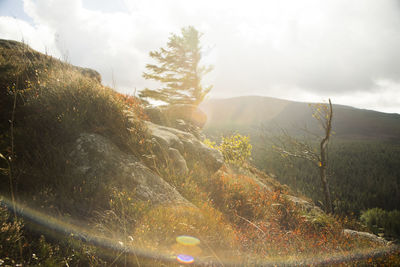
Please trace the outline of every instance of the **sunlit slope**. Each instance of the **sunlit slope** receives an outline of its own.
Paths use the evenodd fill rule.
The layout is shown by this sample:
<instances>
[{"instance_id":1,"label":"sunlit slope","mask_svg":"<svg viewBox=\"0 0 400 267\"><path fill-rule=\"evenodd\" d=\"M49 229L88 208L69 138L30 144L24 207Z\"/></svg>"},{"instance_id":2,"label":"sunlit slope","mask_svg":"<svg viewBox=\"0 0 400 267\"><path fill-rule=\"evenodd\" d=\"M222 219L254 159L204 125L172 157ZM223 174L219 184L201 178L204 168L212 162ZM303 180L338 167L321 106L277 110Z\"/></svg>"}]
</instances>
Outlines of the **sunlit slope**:
<instances>
[{"instance_id":1,"label":"sunlit slope","mask_svg":"<svg viewBox=\"0 0 400 267\"><path fill-rule=\"evenodd\" d=\"M277 129L277 127L288 128L297 133L300 133L299 129L307 127L310 130L317 131L318 127L311 115L311 111L307 103L297 102L267 97L257 96L245 96L225 99L212 99L200 105L207 115L208 119L205 130L211 133L228 132L238 130L242 130L248 132L253 132L261 126ZM334 104L333 108L334 112L333 127L336 137L348 139L373 139L400 140L400 114L390 114L368 110L359 109L347 106L339 105Z\"/></svg>"},{"instance_id":2,"label":"sunlit slope","mask_svg":"<svg viewBox=\"0 0 400 267\"><path fill-rule=\"evenodd\" d=\"M361 252L364 262L377 252L382 253L392 249L386 242L376 237L365 238L356 233L344 231L351 224L324 213L309 200L304 199L248 163L238 166L226 164L221 152L202 143L201 138L190 132L195 127L179 128L169 125L171 118L151 120L152 116L157 115L157 107L145 107L139 99L120 94L101 84L101 78L96 71L76 67L35 51L23 44L13 41L0 40L0 152L3 156L0 165L0 264L15 265L21 262L25 265L62 266L165 266L165 262L173 264L187 260L203 266L217 266L227 262L237 266L300 264L311 264L353 261L355 252ZM17 206L18 218L24 220L25 226L15 221L15 216L10 210ZM181 242L189 237L195 244ZM17 238L24 242L19 248ZM191 120L186 116L186 124Z\"/></svg>"}]
</instances>

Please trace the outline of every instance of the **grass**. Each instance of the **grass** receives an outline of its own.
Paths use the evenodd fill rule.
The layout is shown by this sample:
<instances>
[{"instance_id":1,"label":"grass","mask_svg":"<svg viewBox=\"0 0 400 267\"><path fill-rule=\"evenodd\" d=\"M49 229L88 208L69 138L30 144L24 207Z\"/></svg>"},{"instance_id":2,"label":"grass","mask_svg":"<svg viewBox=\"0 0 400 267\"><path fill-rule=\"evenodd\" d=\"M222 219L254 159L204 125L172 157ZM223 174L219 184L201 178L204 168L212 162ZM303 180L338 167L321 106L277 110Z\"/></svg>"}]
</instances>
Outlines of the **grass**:
<instances>
[{"instance_id":1,"label":"grass","mask_svg":"<svg viewBox=\"0 0 400 267\"><path fill-rule=\"evenodd\" d=\"M65 171L69 163L68 156L72 144L82 132L96 133L108 137L122 150L140 157L146 150L147 131L142 121L143 115L136 98L120 94L111 89L100 84L94 72L72 66L51 57L40 54L21 44L11 42L8 46L0 42L0 70L1 98L0 113L4 118L0 127L0 152L6 157L16 158L12 163L15 168L15 182L16 193L20 199L28 198L32 202L32 196L37 199L55 200L50 205L54 206L71 202L68 193L60 194L66 188L72 188L77 186L83 181L77 181L77 177L68 177ZM7 123L11 117L12 105L15 95L17 99L13 137L15 150L15 154L11 156L11 146L10 125ZM87 195L96 191L110 194L111 190L107 185L97 184ZM86 199L94 197L81 194L74 200L79 203L79 198ZM3 188L8 188L4 179L0 179ZM95 199L92 201L101 203L103 199ZM65 204L61 209L66 210Z\"/></svg>"},{"instance_id":2,"label":"grass","mask_svg":"<svg viewBox=\"0 0 400 267\"><path fill-rule=\"evenodd\" d=\"M322 213L308 212L303 211L285 198L285 187L280 186L272 187L275 191L271 192L267 189L260 186L253 178L254 170L249 176L236 173L226 166L212 177L205 177L199 172L192 173L183 179L178 177L171 177L179 180L169 181L175 184L178 191L194 203L206 203L210 208L219 212L224 220L222 224L232 228L235 245L234 249L238 256L238 260L245 260L238 255L252 255L251 259L267 262L282 261L290 259L300 262L309 259L328 261L332 259L328 255L339 255L344 261L353 251L364 250L371 248L378 249L379 245L373 242L360 239L349 238L343 234L344 226L354 225L354 222ZM152 214L151 224L158 225L159 220L166 223L160 225L174 225L179 224L180 220L186 220L185 216L176 217L172 216L165 221L163 212L158 211ZM148 233L157 233L154 235L164 237L176 232L177 229L163 226L162 230L167 232L158 233L157 229L148 228ZM160 241L149 242L157 247ZM214 235L221 236L215 230ZM184 230L190 233L189 229Z\"/></svg>"},{"instance_id":3,"label":"grass","mask_svg":"<svg viewBox=\"0 0 400 267\"><path fill-rule=\"evenodd\" d=\"M21 219L15 220L13 215L10 214L5 206L0 205L0 264L7 266L16 266L22 264L29 266L59 266L69 264L72 266L89 266L99 265L105 261L95 256L96 248L81 243L77 246L77 241L68 238L64 238L53 244L47 241L45 237L29 231ZM18 245L19 240L23 243L22 250L21 254Z\"/></svg>"},{"instance_id":4,"label":"grass","mask_svg":"<svg viewBox=\"0 0 400 267\"><path fill-rule=\"evenodd\" d=\"M152 205L148 202L139 201L134 190L128 190L115 181L109 183L99 180L89 182L83 177L73 176L65 172L70 163L68 156L71 146L81 132L97 133L108 138L122 150L145 160L142 156L156 153L150 145L147 130L143 121L147 118L137 98L120 94L101 84L96 72L75 67L34 51L22 44L0 42L0 153L11 160L14 171L12 180L18 202L29 203L43 214L53 216L56 225L66 225L62 233L12 217L4 207L0 206L0 263L54 266L67 264L71 266L138 265L174 266L176 262L175 256L180 253L193 255L199 263L210 263L217 264L230 260L246 265L256 262L281 262L288 259L298 262L318 256L324 258L332 254L348 255L357 250L369 248L379 248L377 244L359 239L351 239L342 233L344 226L351 223L332 216L305 212L284 197L291 190L246 163L239 169L226 165L214 175L210 175L195 162L189 162L189 173L185 175L176 175L167 162L153 162L149 166L180 192L188 201L188 205ZM200 239L200 245L190 247L177 243L176 236L189 235ZM8 175L0 174L1 195L9 196ZM15 98L16 104L13 134L10 134L10 120ZM390 255L389 264L400 261L396 251ZM75 234L72 224L78 220L81 231ZM377 256L372 261L385 263L389 262ZM22 242L22 256L17 245L18 240ZM266 183L268 187L262 187L255 178ZM95 240L108 240L107 246ZM5 162L1 162L1 168L6 168ZM358 259L362 264L364 259Z\"/></svg>"}]
</instances>

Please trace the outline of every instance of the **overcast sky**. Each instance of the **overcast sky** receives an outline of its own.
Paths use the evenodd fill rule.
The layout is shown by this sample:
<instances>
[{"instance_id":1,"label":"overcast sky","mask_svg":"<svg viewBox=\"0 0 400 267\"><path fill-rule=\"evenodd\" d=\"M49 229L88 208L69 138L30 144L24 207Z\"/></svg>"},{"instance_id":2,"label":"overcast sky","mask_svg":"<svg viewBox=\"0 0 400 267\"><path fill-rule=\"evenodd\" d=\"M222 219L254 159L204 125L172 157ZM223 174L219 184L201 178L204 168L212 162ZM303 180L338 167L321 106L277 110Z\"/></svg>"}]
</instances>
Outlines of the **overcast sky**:
<instances>
[{"instance_id":1,"label":"overcast sky","mask_svg":"<svg viewBox=\"0 0 400 267\"><path fill-rule=\"evenodd\" d=\"M309 102L326 100L329 96L334 103L387 112L400 113L400 0L323 0L236 1L232 0L66 0L0 0L0 38L6 39L23 40L35 49L66 60L75 65L93 68L100 72L105 84L111 85L114 79L117 90L133 94L135 87L138 91L145 87L156 88L157 84L150 83L141 77L147 63L152 63L148 53L165 45L171 32L178 33L182 27L193 25L203 33L203 63L216 66L203 83L215 85L209 97L227 97L245 95L262 95Z\"/></svg>"}]
</instances>

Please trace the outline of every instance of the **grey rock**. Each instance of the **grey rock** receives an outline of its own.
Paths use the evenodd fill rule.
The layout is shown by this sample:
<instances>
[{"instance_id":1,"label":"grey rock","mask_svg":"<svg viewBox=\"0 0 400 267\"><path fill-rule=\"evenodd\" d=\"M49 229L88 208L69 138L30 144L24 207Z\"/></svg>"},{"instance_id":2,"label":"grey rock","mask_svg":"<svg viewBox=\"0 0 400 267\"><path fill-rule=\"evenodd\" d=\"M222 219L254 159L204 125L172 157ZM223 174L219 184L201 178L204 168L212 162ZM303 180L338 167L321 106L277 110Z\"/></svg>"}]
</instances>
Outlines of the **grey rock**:
<instances>
[{"instance_id":1,"label":"grey rock","mask_svg":"<svg viewBox=\"0 0 400 267\"><path fill-rule=\"evenodd\" d=\"M169 126L169 124L167 118L163 112L162 108L158 106L154 107L153 106L149 106L144 108L144 112L148 117L150 121L156 124L167 126Z\"/></svg>"},{"instance_id":2,"label":"grey rock","mask_svg":"<svg viewBox=\"0 0 400 267\"><path fill-rule=\"evenodd\" d=\"M150 122L146 122L148 128L152 137L156 140L159 147L158 151L167 151L171 148L176 149L186 161L186 164L196 164L206 170L211 174L212 174L219 170L224 163L223 156L218 150L210 148L196 138L194 135L174 128L157 125ZM158 152L158 157L163 157L165 153Z\"/></svg>"},{"instance_id":3,"label":"grey rock","mask_svg":"<svg viewBox=\"0 0 400 267\"><path fill-rule=\"evenodd\" d=\"M101 83L101 74L96 71L92 69L88 68L78 67L74 67L79 71L85 76L95 80L99 83Z\"/></svg>"},{"instance_id":4,"label":"grey rock","mask_svg":"<svg viewBox=\"0 0 400 267\"><path fill-rule=\"evenodd\" d=\"M286 195L286 198L290 201L294 203L295 205L299 207L303 210L308 212L312 212L311 211L318 214L319 213L324 213L322 209L315 205L311 202L305 200L301 198L290 195Z\"/></svg>"},{"instance_id":5,"label":"grey rock","mask_svg":"<svg viewBox=\"0 0 400 267\"><path fill-rule=\"evenodd\" d=\"M207 120L207 115L196 106L188 104L176 104L174 105L152 107L150 106L144 109L145 113L148 117L151 122L160 125L175 128L187 132L191 133L200 140L203 136L201 130L204 126Z\"/></svg>"},{"instance_id":6,"label":"grey rock","mask_svg":"<svg viewBox=\"0 0 400 267\"><path fill-rule=\"evenodd\" d=\"M189 171L185 160L178 150L174 148L169 148L168 153L169 159L169 163L172 167L175 172L176 175L181 176L188 174Z\"/></svg>"},{"instance_id":7,"label":"grey rock","mask_svg":"<svg viewBox=\"0 0 400 267\"><path fill-rule=\"evenodd\" d=\"M207 117L205 113L199 109L196 105L184 104L177 104L173 105L165 106L164 111L167 117L173 122L174 122L178 120L182 120L194 126L196 126L200 128L203 128L207 120Z\"/></svg>"},{"instance_id":8,"label":"grey rock","mask_svg":"<svg viewBox=\"0 0 400 267\"><path fill-rule=\"evenodd\" d=\"M172 187L159 176L155 174L145 166L134 156L123 152L107 138L97 134L82 133L75 143L73 150L69 155L71 159L71 171L78 176L83 176L90 183L91 181L102 182L109 184L118 188L123 188L126 190L135 190L138 198L155 204L159 203L168 204L180 204L192 205L184 198Z\"/></svg>"},{"instance_id":9,"label":"grey rock","mask_svg":"<svg viewBox=\"0 0 400 267\"><path fill-rule=\"evenodd\" d=\"M367 232L361 232L353 230L348 229L344 229L343 232L345 235L354 237L358 237L364 239L365 239L378 243L386 245L387 245L391 244L387 240L383 238Z\"/></svg>"},{"instance_id":10,"label":"grey rock","mask_svg":"<svg viewBox=\"0 0 400 267\"><path fill-rule=\"evenodd\" d=\"M151 137L155 139L160 146L166 151L170 148L174 148L178 150L179 152L183 153L184 149L183 143L182 142L179 137L172 133L168 130L170 128L147 122L146 123L147 127L151 134Z\"/></svg>"}]
</instances>

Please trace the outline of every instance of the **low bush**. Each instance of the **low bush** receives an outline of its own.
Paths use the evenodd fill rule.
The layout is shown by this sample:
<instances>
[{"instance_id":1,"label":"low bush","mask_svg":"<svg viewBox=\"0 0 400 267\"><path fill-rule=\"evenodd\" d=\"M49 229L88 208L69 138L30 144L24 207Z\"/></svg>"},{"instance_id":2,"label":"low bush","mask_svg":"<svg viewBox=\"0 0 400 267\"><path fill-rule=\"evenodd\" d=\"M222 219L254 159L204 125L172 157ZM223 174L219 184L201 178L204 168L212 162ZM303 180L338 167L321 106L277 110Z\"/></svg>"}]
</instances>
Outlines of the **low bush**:
<instances>
[{"instance_id":1,"label":"low bush","mask_svg":"<svg viewBox=\"0 0 400 267\"><path fill-rule=\"evenodd\" d=\"M230 136L222 137L221 143L217 147L216 143L209 140L208 139L204 140L205 144L211 147L219 150L223 154L225 162L241 166L250 158L251 154L252 146L250 143L250 136L243 136L239 134Z\"/></svg>"},{"instance_id":2,"label":"low bush","mask_svg":"<svg viewBox=\"0 0 400 267\"><path fill-rule=\"evenodd\" d=\"M367 227L371 231L375 234L383 233L385 236L389 237L400 238L400 211L396 210L390 211L386 211L382 209L378 208L374 208L366 211L362 212L360 219Z\"/></svg>"}]
</instances>

